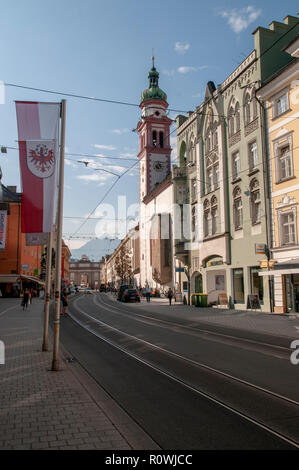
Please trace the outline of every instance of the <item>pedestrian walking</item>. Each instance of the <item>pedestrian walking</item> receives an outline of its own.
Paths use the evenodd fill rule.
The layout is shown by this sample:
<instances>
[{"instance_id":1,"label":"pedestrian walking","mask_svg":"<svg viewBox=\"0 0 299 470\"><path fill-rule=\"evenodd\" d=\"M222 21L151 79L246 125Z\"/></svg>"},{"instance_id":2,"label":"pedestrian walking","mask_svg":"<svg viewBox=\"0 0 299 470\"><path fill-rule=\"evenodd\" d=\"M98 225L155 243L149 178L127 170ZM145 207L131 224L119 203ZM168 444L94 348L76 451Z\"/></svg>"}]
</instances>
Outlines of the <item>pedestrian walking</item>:
<instances>
[{"instance_id":1,"label":"pedestrian walking","mask_svg":"<svg viewBox=\"0 0 299 470\"><path fill-rule=\"evenodd\" d=\"M146 288L146 292L145 293L147 302L150 302L151 293L151 289L150 288Z\"/></svg>"},{"instance_id":2,"label":"pedestrian walking","mask_svg":"<svg viewBox=\"0 0 299 470\"><path fill-rule=\"evenodd\" d=\"M26 309L28 308L28 304L30 296L29 290L26 288L23 295L23 302L22 300L23 312L26 307Z\"/></svg>"},{"instance_id":3,"label":"pedestrian walking","mask_svg":"<svg viewBox=\"0 0 299 470\"><path fill-rule=\"evenodd\" d=\"M172 301L173 293L171 288L169 288L168 293L169 305L171 305Z\"/></svg>"},{"instance_id":4,"label":"pedestrian walking","mask_svg":"<svg viewBox=\"0 0 299 470\"><path fill-rule=\"evenodd\" d=\"M66 315L67 315L68 299L67 293L65 288L64 288L61 293L61 298L63 310L63 314Z\"/></svg>"}]
</instances>

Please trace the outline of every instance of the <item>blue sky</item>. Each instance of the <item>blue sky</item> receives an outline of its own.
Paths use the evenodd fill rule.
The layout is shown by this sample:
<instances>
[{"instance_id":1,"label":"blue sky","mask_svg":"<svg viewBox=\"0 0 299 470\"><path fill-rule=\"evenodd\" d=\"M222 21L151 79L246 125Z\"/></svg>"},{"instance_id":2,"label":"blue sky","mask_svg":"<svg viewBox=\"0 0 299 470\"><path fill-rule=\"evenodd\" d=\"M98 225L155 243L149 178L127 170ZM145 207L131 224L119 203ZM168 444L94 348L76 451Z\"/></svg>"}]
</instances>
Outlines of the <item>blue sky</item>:
<instances>
[{"instance_id":1,"label":"blue sky","mask_svg":"<svg viewBox=\"0 0 299 470\"><path fill-rule=\"evenodd\" d=\"M11 0L1 5L0 52L1 61L0 78L3 82L139 104L140 94L148 86L147 74L151 66L152 49L156 58L156 66L160 74L160 86L167 94L170 108L189 111L201 103L207 81L222 82L254 48L252 32L259 25L267 27L272 20L281 21L289 14L296 16L299 2L293 0L277 1L220 1L208 2L200 0L108 0L52 0L48 2L33 0ZM90 213L114 181L114 176L93 169L101 166L118 174L133 164L138 152L138 135L132 131L138 122L140 111L138 107L101 103L67 97L67 124L66 139L67 151L72 153L100 154L108 158L91 158L89 167L76 162L80 157L69 156L65 168L65 189L64 216L83 217ZM0 108L0 145L16 147L17 133L14 100L27 100L50 101L60 100L64 97L11 87L6 87L5 102ZM117 195L126 195L128 205L138 201L138 165L115 185L104 202L117 206ZM18 151L8 150L7 155L0 155L4 184L20 186ZM83 219L64 218L64 238L77 230ZM94 234L95 220L85 224L77 234ZM71 245L76 248L83 241L77 240ZM123 160L111 160L112 156ZM175 147L175 132L172 141Z\"/></svg>"}]
</instances>

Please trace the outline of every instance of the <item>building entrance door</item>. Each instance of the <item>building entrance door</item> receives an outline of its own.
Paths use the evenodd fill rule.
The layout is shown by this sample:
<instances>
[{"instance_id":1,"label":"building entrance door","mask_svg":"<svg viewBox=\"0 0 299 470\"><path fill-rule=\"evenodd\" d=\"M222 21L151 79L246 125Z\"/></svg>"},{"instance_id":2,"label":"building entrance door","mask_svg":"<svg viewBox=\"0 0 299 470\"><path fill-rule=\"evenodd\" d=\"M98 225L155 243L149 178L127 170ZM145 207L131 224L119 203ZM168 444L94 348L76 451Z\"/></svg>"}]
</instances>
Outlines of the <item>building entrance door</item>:
<instances>
[{"instance_id":1,"label":"building entrance door","mask_svg":"<svg viewBox=\"0 0 299 470\"><path fill-rule=\"evenodd\" d=\"M196 276L195 281L195 293L203 293L203 288L202 275L200 274Z\"/></svg>"}]
</instances>

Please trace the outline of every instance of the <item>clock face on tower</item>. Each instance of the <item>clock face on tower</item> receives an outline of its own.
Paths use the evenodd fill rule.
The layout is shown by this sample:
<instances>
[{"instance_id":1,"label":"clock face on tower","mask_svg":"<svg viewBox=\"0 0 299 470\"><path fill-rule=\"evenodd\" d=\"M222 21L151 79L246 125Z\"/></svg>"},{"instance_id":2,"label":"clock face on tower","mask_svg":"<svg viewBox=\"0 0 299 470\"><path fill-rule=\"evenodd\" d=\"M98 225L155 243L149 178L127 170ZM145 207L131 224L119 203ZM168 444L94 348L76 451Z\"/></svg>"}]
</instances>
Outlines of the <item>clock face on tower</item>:
<instances>
[{"instance_id":1,"label":"clock face on tower","mask_svg":"<svg viewBox=\"0 0 299 470\"><path fill-rule=\"evenodd\" d=\"M153 163L153 168L154 170L159 172L163 171L164 167L164 163L160 161L157 161Z\"/></svg>"}]
</instances>

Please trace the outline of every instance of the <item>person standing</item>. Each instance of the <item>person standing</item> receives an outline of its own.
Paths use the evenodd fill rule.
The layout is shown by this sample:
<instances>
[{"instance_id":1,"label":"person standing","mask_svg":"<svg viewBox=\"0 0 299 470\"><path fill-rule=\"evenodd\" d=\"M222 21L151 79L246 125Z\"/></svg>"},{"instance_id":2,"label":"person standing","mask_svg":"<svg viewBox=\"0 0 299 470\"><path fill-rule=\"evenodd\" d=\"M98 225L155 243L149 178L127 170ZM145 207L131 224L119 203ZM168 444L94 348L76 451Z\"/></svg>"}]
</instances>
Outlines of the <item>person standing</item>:
<instances>
[{"instance_id":1,"label":"person standing","mask_svg":"<svg viewBox=\"0 0 299 470\"><path fill-rule=\"evenodd\" d=\"M150 302L151 292L151 290L148 286L146 289L146 298L147 302Z\"/></svg>"},{"instance_id":2,"label":"person standing","mask_svg":"<svg viewBox=\"0 0 299 470\"><path fill-rule=\"evenodd\" d=\"M26 288L23 295L23 312L26 307L26 309L28 308L29 296L30 298L29 290Z\"/></svg>"},{"instance_id":3,"label":"person standing","mask_svg":"<svg viewBox=\"0 0 299 470\"><path fill-rule=\"evenodd\" d=\"M173 293L171 288L169 288L168 293L169 305L171 305L172 301Z\"/></svg>"}]
</instances>

